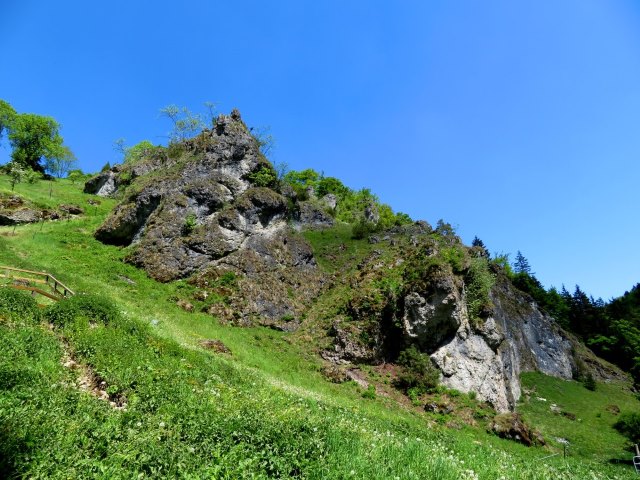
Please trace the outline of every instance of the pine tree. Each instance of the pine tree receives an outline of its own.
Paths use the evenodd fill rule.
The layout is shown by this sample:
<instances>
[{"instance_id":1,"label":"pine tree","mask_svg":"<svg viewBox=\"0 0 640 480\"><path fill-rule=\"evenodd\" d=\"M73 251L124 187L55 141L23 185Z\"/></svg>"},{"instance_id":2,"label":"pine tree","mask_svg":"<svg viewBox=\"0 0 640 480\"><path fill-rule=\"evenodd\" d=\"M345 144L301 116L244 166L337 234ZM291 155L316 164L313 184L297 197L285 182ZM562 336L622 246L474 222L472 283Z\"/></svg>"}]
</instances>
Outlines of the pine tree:
<instances>
[{"instance_id":1,"label":"pine tree","mask_svg":"<svg viewBox=\"0 0 640 480\"><path fill-rule=\"evenodd\" d=\"M476 236L475 236L472 242L472 247L476 247L482 257L489 259L490 258L490 254L483 241Z\"/></svg>"},{"instance_id":2,"label":"pine tree","mask_svg":"<svg viewBox=\"0 0 640 480\"><path fill-rule=\"evenodd\" d=\"M514 271L516 274L523 273L528 275L532 275L531 268L527 260L519 250L518 250L516 255L516 259L513 265Z\"/></svg>"}]
</instances>

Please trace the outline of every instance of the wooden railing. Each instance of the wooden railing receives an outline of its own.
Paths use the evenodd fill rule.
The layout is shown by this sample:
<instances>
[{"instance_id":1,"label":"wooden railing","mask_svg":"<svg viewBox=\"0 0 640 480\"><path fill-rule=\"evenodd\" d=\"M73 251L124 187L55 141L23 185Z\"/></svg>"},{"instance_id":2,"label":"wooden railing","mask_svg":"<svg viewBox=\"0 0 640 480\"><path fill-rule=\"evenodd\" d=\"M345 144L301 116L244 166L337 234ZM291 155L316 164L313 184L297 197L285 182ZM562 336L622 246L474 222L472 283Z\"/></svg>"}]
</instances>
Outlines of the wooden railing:
<instances>
[{"instance_id":1,"label":"wooden railing","mask_svg":"<svg viewBox=\"0 0 640 480\"><path fill-rule=\"evenodd\" d=\"M5 266L0 266L0 278L11 280L11 284L6 285L12 288L29 291L33 294L39 294L55 301L74 295L75 293L69 288L50 274L45 272L39 272L11 267ZM47 287L51 290L49 292L43 289Z\"/></svg>"}]
</instances>

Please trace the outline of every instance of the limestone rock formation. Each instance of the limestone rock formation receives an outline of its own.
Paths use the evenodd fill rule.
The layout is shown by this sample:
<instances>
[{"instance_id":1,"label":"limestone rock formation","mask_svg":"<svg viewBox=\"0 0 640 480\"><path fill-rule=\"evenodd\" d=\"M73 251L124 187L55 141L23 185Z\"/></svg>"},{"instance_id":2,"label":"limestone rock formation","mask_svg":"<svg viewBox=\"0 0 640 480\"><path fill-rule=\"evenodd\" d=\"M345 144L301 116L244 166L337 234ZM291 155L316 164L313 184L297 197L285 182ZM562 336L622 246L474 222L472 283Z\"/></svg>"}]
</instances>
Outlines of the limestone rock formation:
<instances>
[{"instance_id":1,"label":"limestone rock formation","mask_svg":"<svg viewBox=\"0 0 640 480\"><path fill-rule=\"evenodd\" d=\"M300 228L304 226L323 227L329 227L333 226L335 222L332 216L328 214L322 206L312 201L302 201L298 203L298 210L293 214L293 218L296 227Z\"/></svg>"},{"instance_id":2,"label":"limestone rock formation","mask_svg":"<svg viewBox=\"0 0 640 480\"><path fill-rule=\"evenodd\" d=\"M235 110L229 115L219 115L212 130L205 130L196 137L153 152L136 164L119 166L90 180L84 188L98 194L122 196L123 200L96 231L95 237L105 243L134 246L126 261L145 269L151 277L164 282L196 275L194 281L206 289L208 280L217 270L235 272L240 275L241 292L228 293L227 304L212 305L210 311L226 320L247 324L257 317L281 329L294 329L301 310L299 296L314 295L323 283L317 278L314 257L309 245L288 226L290 215L287 199L264 183L264 178L276 178L273 168L260 152L258 144L243 122L239 113Z\"/></svg>"},{"instance_id":3,"label":"limestone rock formation","mask_svg":"<svg viewBox=\"0 0 640 480\"><path fill-rule=\"evenodd\" d=\"M328 333L332 344L322 352L323 358L335 364L393 362L400 351L412 345L428 355L441 373L441 384L463 392L476 392L478 399L489 403L500 412L512 411L521 395L520 374L526 371L537 371L565 379L578 377L579 364L584 364L602 380L621 375L619 371L597 358L569 334L563 330L527 296L516 289L504 275L498 275L488 295L489 304L472 316L469 312L465 272L470 268L453 260L459 273L455 274L449 263L442 260L442 250L450 252L452 238L446 238L435 241L426 225L415 225L377 235L374 243L388 246L386 256L376 249L358 265L358 272L350 279L341 281L352 288L347 304L337 310L345 314L335 318ZM394 290L388 288L390 275L396 280Z\"/></svg>"},{"instance_id":4,"label":"limestone rock formation","mask_svg":"<svg viewBox=\"0 0 640 480\"><path fill-rule=\"evenodd\" d=\"M116 192L118 188L117 181L117 168L100 173L86 182L84 188L84 193L94 194L100 196L106 197L110 196Z\"/></svg>"},{"instance_id":5,"label":"limestone rock formation","mask_svg":"<svg viewBox=\"0 0 640 480\"><path fill-rule=\"evenodd\" d=\"M556 325L554 320L540 311L535 304L530 303L504 281L494 287L492 298L495 305L493 316L486 319L483 324L475 327L471 325L463 303L458 307L464 311L459 329L451 341L439 347L431 356L443 375L442 382L449 387L464 391L476 391L479 398L490 403L499 411L512 410L521 395L519 377L522 371L538 371L565 379L571 379L576 369L576 364L572 351L572 344L567 335Z\"/></svg>"}]
</instances>

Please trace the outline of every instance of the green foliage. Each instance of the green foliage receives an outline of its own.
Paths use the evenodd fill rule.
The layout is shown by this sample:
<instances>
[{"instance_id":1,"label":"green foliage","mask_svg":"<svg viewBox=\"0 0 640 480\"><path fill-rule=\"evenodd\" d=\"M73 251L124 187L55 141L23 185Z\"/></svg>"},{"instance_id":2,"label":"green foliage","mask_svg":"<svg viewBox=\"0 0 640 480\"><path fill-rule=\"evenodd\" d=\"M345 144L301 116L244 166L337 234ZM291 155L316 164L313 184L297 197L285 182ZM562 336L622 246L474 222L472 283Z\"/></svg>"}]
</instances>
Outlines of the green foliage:
<instances>
[{"instance_id":1,"label":"green foliage","mask_svg":"<svg viewBox=\"0 0 640 480\"><path fill-rule=\"evenodd\" d=\"M377 230L376 225L363 219L362 219L352 226L352 238L358 240L363 239Z\"/></svg>"},{"instance_id":2,"label":"green foliage","mask_svg":"<svg viewBox=\"0 0 640 480\"><path fill-rule=\"evenodd\" d=\"M510 279L513 275L513 271L509 259L510 254L506 253L501 253L495 252L491 261L491 264L502 270Z\"/></svg>"},{"instance_id":3,"label":"green foliage","mask_svg":"<svg viewBox=\"0 0 640 480\"><path fill-rule=\"evenodd\" d=\"M149 140L144 140L133 146L125 148L124 164L133 164L137 163L144 158L149 156L158 151L163 149L163 147L153 145Z\"/></svg>"},{"instance_id":4,"label":"green foliage","mask_svg":"<svg viewBox=\"0 0 640 480\"><path fill-rule=\"evenodd\" d=\"M379 202L377 197L368 188L364 188L358 191L351 191L339 200L336 209L336 219L351 224L356 223L363 219L365 210L369 208L376 208Z\"/></svg>"},{"instance_id":5,"label":"green foliage","mask_svg":"<svg viewBox=\"0 0 640 480\"><path fill-rule=\"evenodd\" d=\"M257 143L261 153L266 157L267 157L271 154L275 147L275 140L273 136L270 132L270 127L258 127L251 129L251 133L253 137Z\"/></svg>"},{"instance_id":6,"label":"green foliage","mask_svg":"<svg viewBox=\"0 0 640 480\"><path fill-rule=\"evenodd\" d=\"M24 321L34 323L39 321L40 317L40 310L34 298L26 293L9 287L0 287L0 318L4 317L14 321Z\"/></svg>"},{"instance_id":7,"label":"green foliage","mask_svg":"<svg viewBox=\"0 0 640 480\"><path fill-rule=\"evenodd\" d=\"M591 391L595 391L597 387L597 385L594 377L592 373L588 372L585 376L582 382L585 388Z\"/></svg>"},{"instance_id":8,"label":"green foliage","mask_svg":"<svg viewBox=\"0 0 640 480\"><path fill-rule=\"evenodd\" d=\"M73 170L72 170L68 173L67 177L74 185L76 182L80 182L84 180L90 176L86 174L79 169L75 169Z\"/></svg>"},{"instance_id":9,"label":"green foliage","mask_svg":"<svg viewBox=\"0 0 640 480\"><path fill-rule=\"evenodd\" d=\"M68 174L77 164L77 159L71 150L67 147L62 145L54 151L50 156L45 159L44 166L44 172L58 178L62 178Z\"/></svg>"},{"instance_id":10,"label":"green foliage","mask_svg":"<svg viewBox=\"0 0 640 480\"><path fill-rule=\"evenodd\" d=\"M441 258L451 266L453 272L457 274L462 273L466 269L467 265L467 258L464 247L461 245L453 245L455 246L445 247L441 249L440 254Z\"/></svg>"},{"instance_id":11,"label":"green foliage","mask_svg":"<svg viewBox=\"0 0 640 480\"><path fill-rule=\"evenodd\" d=\"M277 186L278 182L277 175L274 169L269 165L262 165L258 170L247 175L248 180L252 182L255 186L260 187L264 187L273 188Z\"/></svg>"},{"instance_id":12,"label":"green foliage","mask_svg":"<svg viewBox=\"0 0 640 480\"><path fill-rule=\"evenodd\" d=\"M355 191L347 187L338 179L334 177L326 177L322 174L312 169L306 169L301 171L288 171L282 178L281 182L290 186L296 193L297 200L302 201L308 199L308 190L314 191L317 197L321 198L328 194L336 195L337 205L334 212L336 220L353 225L357 235L353 238L363 238L367 235L366 231L372 227L366 225L365 211L369 210L377 212L379 219L373 226L377 232L394 226L412 223L411 218L405 213L394 213L389 205L381 203L378 197L372 193L370 189L365 188Z\"/></svg>"},{"instance_id":13,"label":"green foliage","mask_svg":"<svg viewBox=\"0 0 640 480\"><path fill-rule=\"evenodd\" d=\"M160 115L169 119L173 123L173 128L169 133L170 143L181 142L197 134L206 126L201 115L190 111L187 107L182 107L172 104L160 109Z\"/></svg>"},{"instance_id":14,"label":"green foliage","mask_svg":"<svg viewBox=\"0 0 640 480\"><path fill-rule=\"evenodd\" d=\"M513 271L517 274L522 274L533 275L531 268L528 261L518 249L515 261L513 265Z\"/></svg>"},{"instance_id":15,"label":"green foliage","mask_svg":"<svg viewBox=\"0 0 640 480\"><path fill-rule=\"evenodd\" d=\"M400 366L404 367L402 372L397 377L397 386L407 392L411 389L416 394L420 394L425 393L436 387L439 382L439 371L433 364L429 356L419 351L413 345L402 351L398 357L397 362Z\"/></svg>"},{"instance_id":16,"label":"green foliage","mask_svg":"<svg viewBox=\"0 0 640 480\"><path fill-rule=\"evenodd\" d=\"M300 171L289 171L283 176L283 181L291 185L297 185L305 187L311 187L316 188L319 180L321 179L322 175L312 169L307 169Z\"/></svg>"},{"instance_id":17,"label":"green foliage","mask_svg":"<svg viewBox=\"0 0 640 480\"><path fill-rule=\"evenodd\" d=\"M395 224L399 226L405 225L409 225L414 223L413 219L407 214L403 212L397 212L396 215Z\"/></svg>"},{"instance_id":18,"label":"green foliage","mask_svg":"<svg viewBox=\"0 0 640 480\"><path fill-rule=\"evenodd\" d=\"M42 172L45 167L40 163L44 159L52 160L64 156L66 151L63 147L63 140L59 133L59 125L53 118L34 114L16 114L5 128L9 131L8 138L12 148L12 160L26 168Z\"/></svg>"},{"instance_id":19,"label":"green foliage","mask_svg":"<svg viewBox=\"0 0 640 480\"><path fill-rule=\"evenodd\" d=\"M421 401L420 397L422 394L421 389L414 387L407 389L406 393L412 403L412 405L418 407L418 406L422 405L422 399Z\"/></svg>"},{"instance_id":20,"label":"green foliage","mask_svg":"<svg viewBox=\"0 0 640 480\"><path fill-rule=\"evenodd\" d=\"M89 323L96 323L109 324L121 320L121 314L115 305L108 298L95 294L78 294L60 301L49 307L45 312L45 316L48 321L58 326L63 326L80 320Z\"/></svg>"},{"instance_id":21,"label":"green foliage","mask_svg":"<svg viewBox=\"0 0 640 480\"><path fill-rule=\"evenodd\" d=\"M35 171L31 170L27 170L24 175L23 178L24 182L28 183L29 184L35 184L38 180L42 179L42 175L39 173Z\"/></svg>"},{"instance_id":22,"label":"green foliage","mask_svg":"<svg viewBox=\"0 0 640 480\"><path fill-rule=\"evenodd\" d=\"M618 419L614 424L614 428L623 435L627 437L633 443L640 443L640 413L636 412L625 412L620 415Z\"/></svg>"},{"instance_id":23,"label":"green foliage","mask_svg":"<svg viewBox=\"0 0 640 480\"><path fill-rule=\"evenodd\" d=\"M230 271L227 271L222 274L217 280L217 284L221 286L229 287L233 287L236 285L237 281L237 276L234 272Z\"/></svg>"},{"instance_id":24,"label":"green foliage","mask_svg":"<svg viewBox=\"0 0 640 480\"><path fill-rule=\"evenodd\" d=\"M471 319L477 319L483 317L484 312L490 311L492 304L489 296L492 288L495 282L495 276L490 270L486 258L482 257L471 259L469 268L465 277L466 283L466 298L469 315Z\"/></svg>"},{"instance_id":25,"label":"green foliage","mask_svg":"<svg viewBox=\"0 0 640 480\"><path fill-rule=\"evenodd\" d=\"M460 240L456 233L455 228L450 224L439 218L434 232L445 244L452 245L459 244Z\"/></svg>"},{"instance_id":26,"label":"green foliage","mask_svg":"<svg viewBox=\"0 0 640 480\"><path fill-rule=\"evenodd\" d=\"M186 216L185 221L182 228L182 234L185 236L189 235L193 232L197 225L197 218L195 214L191 213Z\"/></svg>"},{"instance_id":27,"label":"green foliage","mask_svg":"<svg viewBox=\"0 0 640 480\"><path fill-rule=\"evenodd\" d=\"M327 177L321 176L317 182L317 186L316 190L318 197L322 198L324 196L328 194L333 194L339 198L343 198L350 193L350 189L343 184L340 180L334 177Z\"/></svg>"},{"instance_id":28,"label":"green foliage","mask_svg":"<svg viewBox=\"0 0 640 480\"><path fill-rule=\"evenodd\" d=\"M9 129L13 122L17 114L17 113L9 103L5 101L0 99L0 140L4 132Z\"/></svg>"},{"instance_id":29,"label":"green foliage","mask_svg":"<svg viewBox=\"0 0 640 480\"><path fill-rule=\"evenodd\" d=\"M367 388L362 394L362 398L369 399L375 399L376 397L376 390L374 385L373 384L369 384Z\"/></svg>"},{"instance_id":30,"label":"green foliage","mask_svg":"<svg viewBox=\"0 0 640 480\"><path fill-rule=\"evenodd\" d=\"M111 170L111 166L109 162L108 162L101 168L100 172L106 172L110 170Z\"/></svg>"},{"instance_id":31,"label":"green foliage","mask_svg":"<svg viewBox=\"0 0 640 480\"><path fill-rule=\"evenodd\" d=\"M5 169L9 175L11 187L12 192L15 188L16 184L20 183L26 178L27 174L27 170L20 164L16 162L12 161L7 165Z\"/></svg>"},{"instance_id":32,"label":"green foliage","mask_svg":"<svg viewBox=\"0 0 640 480\"><path fill-rule=\"evenodd\" d=\"M472 247L474 247L474 251L477 251L479 256L489 259L490 258L490 254L483 241L476 236L475 236L472 242Z\"/></svg>"}]
</instances>

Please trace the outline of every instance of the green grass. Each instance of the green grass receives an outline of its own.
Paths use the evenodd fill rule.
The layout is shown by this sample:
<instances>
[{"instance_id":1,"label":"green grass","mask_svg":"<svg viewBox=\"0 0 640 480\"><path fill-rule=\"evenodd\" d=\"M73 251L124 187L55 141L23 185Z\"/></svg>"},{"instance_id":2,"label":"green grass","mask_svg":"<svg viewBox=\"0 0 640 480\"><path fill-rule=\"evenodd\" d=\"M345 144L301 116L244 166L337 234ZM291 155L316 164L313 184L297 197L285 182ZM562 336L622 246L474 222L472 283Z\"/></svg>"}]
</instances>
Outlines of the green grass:
<instances>
[{"instance_id":1,"label":"green grass","mask_svg":"<svg viewBox=\"0 0 640 480\"><path fill-rule=\"evenodd\" d=\"M536 426L550 443L558 449L562 448L556 438L563 438L570 442L569 453L573 456L605 462L611 459L630 459L630 454L624 451L631 446L629 441L612 428L619 415L611 412L613 406L623 412L640 410L640 404L635 396L626 386L615 383L598 383L596 391L590 391L579 382L567 381L537 373L524 373L522 377L522 387L531 392L528 401L524 395L518 408L529 423ZM554 414L551 408L554 403L561 412ZM572 415L562 415L563 411ZM574 414L575 420L571 419Z\"/></svg>"},{"instance_id":2,"label":"green grass","mask_svg":"<svg viewBox=\"0 0 640 480\"><path fill-rule=\"evenodd\" d=\"M307 230L302 233L312 246L315 253L317 261L321 268L329 273L345 273L345 269L351 269L367 254L375 247L365 239L356 240L352 238L352 228L350 224L338 223L333 228L314 230Z\"/></svg>"},{"instance_id":3,"label":"green grass","mask_svg":"<svg viewBox=\"0 0 640 480\"><path fill-rule=\"evenodd\" d=\"M353 385L328 383L319 372L320 362L301 337L261 328L239 328L222 325L208 314L184 312L172 300L183 288L184 282L159 284L123 261L128 249L102 245L91 236L115 201L101 198L101 204L75 219L17 227L15 236L9 227L0 227L0 264L49 271L74 290L108 297L119 307L122 320L91 326L78 320L54 328L24 318L20 323L0 313L0 477L9 478L358 478L508 479L625 478L630 469L603 463L604 457L591 456L579 450L566 462L556 457L540 461L556 450L524 447L471 428L452 430L434 424L433 418L413 407L404 407L381 395L365 399ZM352 241L347 227L339 227L332 233L306 233L316 249L326 248L319 261L327 271L336 272L364 256L374 248L365 241ZM118 410L76 387L77 372L61 366L65 348L74 353L78 361L98 374L112 391L127 398L127 410ZM63 203L86 205L90 196L82 194L80 185L57 181L50 200L47 183L16 185L16 193L50 207ZM198 347L198 341L209 338L220 339L231 349L233 355L217 355ZM329 257L334 242L345 243L344 255ZM0 176L0 191L10 190L6 177ZM618 399L619 389L607 393Z\"/></svg>"}]
</instances>

